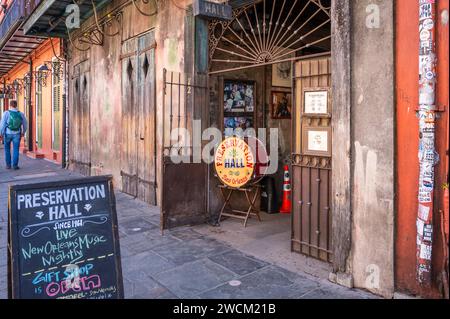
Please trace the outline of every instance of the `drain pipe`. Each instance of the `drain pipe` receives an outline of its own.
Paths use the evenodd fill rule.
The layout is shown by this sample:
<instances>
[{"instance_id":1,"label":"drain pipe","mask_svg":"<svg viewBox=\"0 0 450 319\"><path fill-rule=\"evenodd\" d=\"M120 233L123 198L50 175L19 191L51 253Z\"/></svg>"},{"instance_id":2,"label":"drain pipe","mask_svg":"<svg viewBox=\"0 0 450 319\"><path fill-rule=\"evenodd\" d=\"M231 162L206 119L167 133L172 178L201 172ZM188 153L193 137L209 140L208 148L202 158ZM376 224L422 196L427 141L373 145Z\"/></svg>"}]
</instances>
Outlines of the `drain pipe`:
<instances>
[{"instance_id":1,"label":"drain pipe","mask_svg":"<svg viewBox=\"0 0 450 319\"><path fill-rule=\"evenodd\" d=\"M435 147L436 131L435 133L436 121L436 67L437 63L436 54L436 5L434 0L418 0L419 10L419 25L420 39L419 62L419 109L418 113L419 121L419 159L420 169L418 199L417 238L417 262L416 266L417 280L420 285L426 286L430 287L432 280L431 272L432 268L433 224L434 195L435 173L435 166L439 160L439 156L436 151Z\"/></svg>"}]
</instances>

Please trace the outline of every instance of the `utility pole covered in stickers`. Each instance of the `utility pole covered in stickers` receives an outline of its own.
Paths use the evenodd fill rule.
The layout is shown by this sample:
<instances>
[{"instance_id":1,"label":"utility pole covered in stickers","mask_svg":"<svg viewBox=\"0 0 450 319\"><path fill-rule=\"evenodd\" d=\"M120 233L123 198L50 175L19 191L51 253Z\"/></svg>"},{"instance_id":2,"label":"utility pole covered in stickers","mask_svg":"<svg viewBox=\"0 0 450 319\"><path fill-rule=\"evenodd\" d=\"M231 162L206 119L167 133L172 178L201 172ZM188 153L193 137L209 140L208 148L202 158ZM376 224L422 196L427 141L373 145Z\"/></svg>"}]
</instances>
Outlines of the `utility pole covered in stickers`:
<instances>
[{"instance_id":1,"label":"utility pole covered in stickers","mask_svg":"<svg viewBox=\"0 0 450 319\"><path fill-rule=\"evenodd\" d=\"M420 44L419 63L419 115L420 137L419 156L420 170L418 199L419 203L418 209L417 228L417 279L421 285L431 285L431 268L433 236L433 212L434 174L434 168L439 160L438 155L435 149L435 135L436 105L435 101L436 93L436 66L435 41L435 0L419 0L419 10L420 14L419 19Z\"/></svg>"}]
</instances>

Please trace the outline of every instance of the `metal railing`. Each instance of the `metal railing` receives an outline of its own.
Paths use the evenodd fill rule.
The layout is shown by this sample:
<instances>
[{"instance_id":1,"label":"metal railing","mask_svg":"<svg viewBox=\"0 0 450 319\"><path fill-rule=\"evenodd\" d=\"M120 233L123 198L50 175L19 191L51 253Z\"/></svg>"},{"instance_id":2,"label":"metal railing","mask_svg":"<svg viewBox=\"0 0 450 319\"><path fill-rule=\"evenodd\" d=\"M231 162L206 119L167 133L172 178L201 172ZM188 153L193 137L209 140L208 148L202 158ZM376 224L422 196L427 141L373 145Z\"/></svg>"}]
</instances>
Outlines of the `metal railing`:
<instances>
[{"instance_id":1,"label":"metal railing","mask_svg":"<svg viewBox=\"0 0 450 319\"><path fill-rule=\"evenodd\" d=\"M4 43L7 39L13 27L15 27L33 12L36 7L42 0L15 0L12 4L8 9L3 19L0 23L0 49L3 47Z\"/></svg>"}]
</instances>

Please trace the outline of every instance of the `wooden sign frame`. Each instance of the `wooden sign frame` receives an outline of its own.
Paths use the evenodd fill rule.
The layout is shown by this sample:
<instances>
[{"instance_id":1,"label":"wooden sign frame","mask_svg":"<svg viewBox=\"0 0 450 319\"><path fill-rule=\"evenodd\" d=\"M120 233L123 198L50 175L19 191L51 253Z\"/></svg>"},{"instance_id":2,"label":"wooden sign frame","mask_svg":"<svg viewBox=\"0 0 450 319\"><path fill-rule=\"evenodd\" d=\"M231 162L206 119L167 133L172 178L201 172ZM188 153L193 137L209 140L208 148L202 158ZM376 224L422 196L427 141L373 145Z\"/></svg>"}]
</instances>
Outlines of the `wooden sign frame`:
<instances>
[{"instance_id":1,"label":"wooden sign frame","mask_svg":"<svg viewBox=\"0 0 450 319\"><path fill-rule=\"evenodd\" d=\"M116 295L117 299L124 299L123 279L120 248L116 204L114 192L113 180L113 176L99 176L94 177L70 180L71 181L54 181L32 184L14 185L9 187L8 204L8 297L11 299L21 299L20 288L21 278L19 261L19 251L20 247L17 246L19 242L18 238L19 234L19 221L17 211L17 192L22 191L28 191L56 187L62 187L103 183L107 183L109 198L105 199L109 202L109 211L111 222L111 232L113 241L112 245L114 250L114 261L116 276L114 283L117 290Z\"/></svg>"},{"instance_id":2,"label":"wooden sign frame","mask_svg":"<svg viewBox=\"0 0 450 319\"><path fill-rule=\"evenodd\" d=\"M332 155L332 141L331 137L332 131L331 127L314 127L310 126L305 128L304 127L302 141L303 139L303 146L302 153L305 155L316 156L331 157ZM313 150L309 149L309 132L315 132L313 131L321 132L325 132L327 136L327 151L323 151Z\"/></svg>"},{"instance_id":3,"label":"wooden sign frame","mask_svg":"<svg viewBox=\"0 0 450 319\"><path fill-rule=\"evenodd\" d=\"M330 109L331 101L331 92L330 88L326 87L308 87L302 89L302 93L303 97L302 98L303 102L302 109L303 116L309 117L324 118L331 118L331 107ZM315 113L313 112L309 112L307 108L307 104L306 97L307 93L319 93L321 92L326 92L327 96L327 104L326 108L327 108L326 112L320 112Z\"/></svg>"},{"instance_id":4,"label":"wooden sign frame","mask_svg":"<svg viewBox=\"0 0 450 319\"><path fill-rule=\"evenodd\" d=\"M233 18L232 13L233 15L233 7L225 3L218 3L205 0L194 0L192 5L193 9L193 16L209 20L213 20L217 19L220 20L231 21Z\"/></svg>"}]
</instances>

